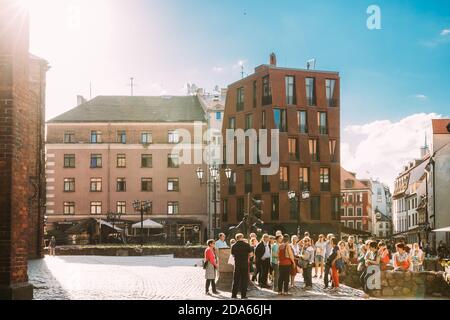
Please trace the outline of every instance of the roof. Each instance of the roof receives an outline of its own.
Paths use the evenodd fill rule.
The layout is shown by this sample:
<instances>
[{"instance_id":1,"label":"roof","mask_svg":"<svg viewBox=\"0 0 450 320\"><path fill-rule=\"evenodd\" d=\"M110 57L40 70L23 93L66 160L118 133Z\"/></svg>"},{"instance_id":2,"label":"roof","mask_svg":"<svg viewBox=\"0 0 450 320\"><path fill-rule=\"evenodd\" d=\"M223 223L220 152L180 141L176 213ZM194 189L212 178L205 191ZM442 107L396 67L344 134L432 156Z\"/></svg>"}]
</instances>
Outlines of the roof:
<instances>
[{"instance_id":1,"label":"roof","mask_svg":"<svg viewBox=\"0 0 450 320\"><path fill-rule=\"evenodd\" d=\"M343 168L341 166L341 190L348 190L349 188L346 188L345 183L346 180L353 180L354 182L354 184L352 188L349 189L353 189L351 190L355 189L357 190L362 189L371 189L370 186L367 185L362 182L363 181L358 180L354 174L347 171Z\"/></svg>"},{"instance_id":2,"label":"roof","mask_svg":"<svg viewBox=\"0 0 450 320\"><path fill-rule=\"evenodd\" d=\"M197 96L98 96L48 121L48 123L98 122L180 122L205 121L204 113Z\"/></svg>"},{"instance_id":3,"label":"roof","mask_svg":"<svg viewBox=\"0 0 450 320\"><path fill-rule=\"evenodd\" d=\"M432 119L432 122L433 134L450 134L450 119Z\"/></svg>"},{"instance_id":4,"label":"roof","mask_svg":"<svg viewBox=\"0 0 450 320\"><path fill-rule=\"evenodd\" d=\"M147 219L142 222L144 230L145 229L162 229L163 227L164 226L150 219ZM133 223L132 228L134 228L141 229L141 222L138 222L134 224Z\"/></svg>"}]
</instances>

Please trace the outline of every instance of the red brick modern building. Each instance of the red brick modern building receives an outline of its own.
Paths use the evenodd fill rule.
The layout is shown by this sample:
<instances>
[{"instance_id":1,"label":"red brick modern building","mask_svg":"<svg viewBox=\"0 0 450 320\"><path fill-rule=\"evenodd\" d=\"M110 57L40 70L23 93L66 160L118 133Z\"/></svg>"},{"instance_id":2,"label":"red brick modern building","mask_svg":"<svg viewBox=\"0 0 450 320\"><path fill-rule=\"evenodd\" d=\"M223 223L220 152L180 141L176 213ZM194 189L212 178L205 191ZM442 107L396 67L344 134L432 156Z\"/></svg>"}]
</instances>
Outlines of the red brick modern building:
<instances>
[{"instance_id":1,"label":"red brick modern building","mask_svg":"<svg viewBox=\"0 0 450 320\"><path fill-rule=\"evenodd\" d=\"M0 175L0 299L31 299L33 295L33 287L28 283L27 268L27 257L40 257L42 253L42 229L44 216L43 212L45 203L44 160L44 125L45 75L48 68L46 62L29 54L29 37L28 16L25 10L13 1L2 1L0 13Z\"/></svg>"},{"instance_id":2,"label":"red brick modern building","mask_svg":"<svg viewBox=\"0 0 450 320\"><path fill-rule=\"evenodd\" d=\"M261 176L260 172L261 164L248 164L249 147L246 143L246 162L242 165L229 165L233 172L229 182L223 176L221 190L223 229L238 224L247 208L247 195L262 199L264 229L269 232L279 229L291 233L295 232L299 223L302 231L308 231L313 234L338 231L340 203L340 78L337 72L298 69L277 67L275 54L271 54L271 63L258 66L253 74L232 84L228 88L223 124L223 134L225 138L226 129L279 129L279 170L275 175ZM297 209L287 197L290 190L294 191L299 195L305 190L310 190L310 198L301 201Z\"/></svg>"}]
</instances>

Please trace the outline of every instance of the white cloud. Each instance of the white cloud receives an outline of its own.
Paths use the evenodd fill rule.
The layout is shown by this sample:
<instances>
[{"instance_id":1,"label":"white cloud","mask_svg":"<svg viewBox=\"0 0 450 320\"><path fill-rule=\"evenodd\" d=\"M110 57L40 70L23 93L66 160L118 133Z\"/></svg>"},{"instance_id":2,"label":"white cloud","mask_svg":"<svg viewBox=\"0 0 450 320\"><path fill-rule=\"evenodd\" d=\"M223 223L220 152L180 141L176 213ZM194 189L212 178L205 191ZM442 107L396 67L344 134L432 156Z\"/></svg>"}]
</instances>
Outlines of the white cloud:
<instances>
[{"instance_id":1,"label":"white cloud","mask_svg":"<svg viewBox=\"0 0 450 320\"><path fill-rule=\"evenodd\" d=\"M446 36L450 35L450 29L443 29L440 34L442 36Z\"/></svg>"},{"instance_id":2,"label":"white cloud","mask_svg":"<svg viewBox=\"0 0 450 320\"><path fill-rule=\"evenodd\" d=\"M341 164L347 170L358 173L358 178L375 178L392 186L395 178L401 170L402 166L412 160L420 157L420 147L423 146L425 133L427 133L429 143L431 140L431 119L440 118L443 116L433 113L428 114L422 113L411 115L396 122L392 122L389 120L382 120L360 125L351 125L344 128L342 137L341 150Z\"/></svg>"},{"instance_id":3,"label":"white cloud","mask_svg":"<svg viewBox=\"0 0 450 320\"><path fill-rule=\"evenodd\" d=\"M414 94L416 95L412 95L412 97L418 99L423 100L427 99L427 96L423 94Z\"/></svg>"},{"instance_id":4,"label":"white cloud","mask_svg":"<svg viewBox=\"0 0 450 320\"><path fill-rule=\"evenodd\" d=\"M211 69L215 72L221 72L225 69L224 68L219 66L215 66Z\"/></svg>"}]
</instances>

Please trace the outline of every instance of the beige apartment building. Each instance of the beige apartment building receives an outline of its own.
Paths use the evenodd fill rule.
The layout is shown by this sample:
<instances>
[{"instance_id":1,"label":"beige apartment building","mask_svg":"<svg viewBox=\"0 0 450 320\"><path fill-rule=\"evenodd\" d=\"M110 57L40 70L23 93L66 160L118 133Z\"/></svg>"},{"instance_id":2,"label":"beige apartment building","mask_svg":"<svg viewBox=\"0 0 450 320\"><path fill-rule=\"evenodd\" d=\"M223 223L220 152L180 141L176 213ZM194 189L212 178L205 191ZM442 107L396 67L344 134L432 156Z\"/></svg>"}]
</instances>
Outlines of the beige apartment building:
<instances>
[{"instance_id":1,"label":"beige apartment building","mask_svg":"<svg viewBox=\"0 0 450 320\"><path fill-rule=\"evenodd\" d=\"M195 242L203 241L207 232L208 222L206 196L208 187L199 183L195 170L200 166L207 170L203 164L186 164L181 161L183 155L173 150L180 140L180 131L189 132L194 143L194 131L199 129L202 134L206 127L204 112L196 96L136 97L100 96L81 104L65 113L47 122L46 163L47 198L46 209L47 229L57 228L64 230L81 221L93 218L101 224L103 220L108 224L108 213L121 214L120 219L129 234L132 234L131 224L141 220L141 215L133 208L133 200L148 201L152 204L143 219L150 219L162 225L167 238L173 242ZM188 146L203 149L205 141L201 140Z\"/></svg>"}]
</instances>

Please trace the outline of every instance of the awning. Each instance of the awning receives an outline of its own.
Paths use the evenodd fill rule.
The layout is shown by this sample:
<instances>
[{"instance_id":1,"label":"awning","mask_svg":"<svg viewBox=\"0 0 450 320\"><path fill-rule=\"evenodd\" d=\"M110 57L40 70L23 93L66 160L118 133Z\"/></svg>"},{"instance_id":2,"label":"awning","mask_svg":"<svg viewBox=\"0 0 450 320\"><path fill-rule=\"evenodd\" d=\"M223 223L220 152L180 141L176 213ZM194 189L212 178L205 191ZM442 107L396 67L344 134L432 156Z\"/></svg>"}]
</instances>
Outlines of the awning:
<instances>
[{"instance_id":1,"label":"awning","mask_svg":"<svg viewBox=\"0 0 450 320\"><path fill-rule=\"evenodd\" d=\"M146 229L162 229L163 227L164 226L150 219L148 219L143 221L143 228ZM140 229L141 227L141 222L138 222L134 224L133 223L132 228L136 229Z\"/></svg>"},{"instance_id":2,"label":"awning","mask_svg":"<svg viewBox=\"0 0 450 320\"><path fill-rule=\"evenodd\" d=\"M99 225L105 225L120 232L123 231L120 227L119 229L117 226L112 227L114 226L108 222L105 221L100 219L97 219L97 222L101 224Z\"/></svg>"},{"instance_id":3,"label":"awning","mask_svg":"<svg viewBox=\"0 0 450 320\"><path fill-rule=\"evenodd\" d=\"M434 232L450 232L450 226L448 227L446 227L438 229L432 230Z\"/></svg>"}]
</instances>

